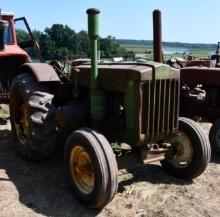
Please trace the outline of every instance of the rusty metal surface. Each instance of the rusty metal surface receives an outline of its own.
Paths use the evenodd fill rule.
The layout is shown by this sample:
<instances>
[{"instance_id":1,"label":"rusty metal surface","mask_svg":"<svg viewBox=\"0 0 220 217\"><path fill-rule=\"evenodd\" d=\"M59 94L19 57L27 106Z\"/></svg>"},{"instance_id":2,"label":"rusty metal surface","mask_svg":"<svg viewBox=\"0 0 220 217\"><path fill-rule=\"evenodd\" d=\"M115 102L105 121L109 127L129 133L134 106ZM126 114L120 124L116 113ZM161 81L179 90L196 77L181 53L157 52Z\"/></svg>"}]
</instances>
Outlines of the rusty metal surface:
<instances>
[{"instance_id":1,"label":"rusty metal surface","mask_svg":"<svg viewBox=\"0 0 220 217\"><path fill-rule=\"evenodd\" d=\"M124 92L125 91L128 80L145 81L155 79L169 79L167 78L174 79L179 78L179 71L174 69L170 69L169 66L160 63L150 62L151 61L144 63L131 62L123 63L111 63L99 64L99 83L100 87L109 90ZM79 80L79 85L85 87L90 87L90 64L84 64L79 66L75 67L72 73L76 73ZM75 69L79 69L79 72L76 72Z\"/></svg>"},{"instance_id":2,"label":"rusty metal surface","mask_svg":"<svg viewBox=\"0 0 220 217\"><path fill-rule=\"evenodd\" d=\"M153 35L154 53L154 61L157 62L163 62L162 45L162 26L161 15L161 11L157 10L156 9L153 13Z\"/></svg>"},{"instance_id":3,"label":"rusty metal surface","mask_svg":"<svg viewBox=\"0 0 220 217\"><path fill-rule=\"evenodd\" d=\"M192 65L190 66L197 65L193 67L188 67L181 69L181 80L183 84L181 91L181 99L180 112L181 116L186 116L192 118L202 118L211 122L214 121L220 117L220 103L219 99L220 93L220 48L220 44L219 42L216 50L216 54L211 56L211 59L194 60L190 60L187 62L187 66ZM212 62L213 67L210 66ZM216 60L216 66L214 64Z\"/></svg>"},{"instance_id":4,"label":"rusty metal surface","mask_svg":"<svg viewBox=\"0 0 220 217\"><path fill-rule=\"evenodd\" d=\"M148 81L142 85L142 116L141 114L142 120L142 127L141 132L144 139L144 143L154 141L158 141L178 131L179 102L179 97L180 83L179 79L167 79L163 80Z\"/></svg>"},{"instance_id":5,"label":"rusty metal surface","mask_svg":"<svg viewBox=\"0 0 220 217\"><path fill-rule=\"evenodd\" d=\"M53 81L60 82L60 80L56 72L53 68L53 67L48 64L42 63L26 63L20 68L20 72L23 73L33 73L33 74L36 78L38 82L49 82Z\"/></svg>"},{"instance_id":6,"label":"rusty metal surface","mask_svg":"<svg viewBox=\"0 0 220 217\"><path fill-rule=\"evenodd\" d=\"M179 70L173 69L166 65L159 63L148 62L143 63L129 62L131 63L109 64L99 64L99 87L107 91L114 91L126 94L127 92L127 86L131 81L133 85L132 95L134 95L135 103L131 105L134 118L133 126L133 130L128 128L124 129L118 133L117 138L121 138L120 141L135 145L142 145L153 141L155 142L170 136L178 131L179 101L180 77ZM72 73L75 73L78 79L79 87L83 87L90 88L90 64L84 64L75 68ZM78 68L78 72L74 70Z\"/></svg>"},{"instance_id":7,"label":"rusty metal surface","mask_svg":"<svg viewBox=\"0 0 220 217\"><path fill-rule=\"evenodd\" d=\"M91 60L86 58L80 58L82 59L77 59L72 61L71 66L74 67L75 67L88 62L91 62Z\"/></svg>"},{"instance_id":8,"label":"rusty metal surface","mask_svg":"<svg viewBox=\"0 0 220 217\"><path fill-rule=\"evenodd\" d=\"M187 67L180 70L180 73L181 81L185 82L188 86L193 87L194 87L198 84L216 85L220 85L220 69L218 68L199 67L195 67Z\"/></svg>"},{"instance_id":9,"label":"rusty metal surface","mask_svg":"<svg viewBox=\"0 0 220 217\"><path fill-rule=\"evenodd\" d=\"M200 66L209 67L210 65L210 61L212 61L207 59L205 60L188 60L186 63L186 67L195 66Z\"/></svg>"},{"instance_id":10,"label":"rusty metal surface","mask_svg":"<svg viewBox=\"0 0 220 217\"><path fill-rule=\"evenodd\" d=\"M117 158L118 167L119 169L123 169L131 167L135 167L142 164L147 164L163 160L165 159L165 150L163 149L155 151L156 150L147 150L145 151L141 150L140 149L138 153L134 153Z\"/></svg>"},{"instance_id":11,"label":"rusty metal surface","mask_svg":"<svg viewBox=\"0 0 220 217\"><path fill-rule=\"evenodd\" d=\"M180 112L181 116L186 116L192 118L196 117L201 117L212 122L220 117L220 103L219 99L220 93L220 68L200 67L188 67L181 69L180 74L181 72L181 80L184 85L181 90L181 99Z\"/></svg>"}]
</instances>

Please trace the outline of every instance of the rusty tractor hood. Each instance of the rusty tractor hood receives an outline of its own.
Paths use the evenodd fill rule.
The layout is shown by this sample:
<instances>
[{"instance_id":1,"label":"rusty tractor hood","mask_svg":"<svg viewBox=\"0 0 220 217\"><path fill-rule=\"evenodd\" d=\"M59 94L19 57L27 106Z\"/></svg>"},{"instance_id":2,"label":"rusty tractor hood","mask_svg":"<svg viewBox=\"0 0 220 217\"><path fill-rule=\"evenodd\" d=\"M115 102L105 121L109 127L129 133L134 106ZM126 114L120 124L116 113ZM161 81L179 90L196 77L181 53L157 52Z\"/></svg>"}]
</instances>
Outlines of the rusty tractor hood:
<instances>
[{"instance_id":1,"label":"rusty tractor hood","mask_svg":"<svg viewBox=\"0 0 220 217\"><path fill-rule=\"evenodd\" d=\"M18 45L7 45L6 43L5 48L5 50L1 51L0 52L0 58L3 57L18 56L23 57L25 61L26 62L30 62L29 58L27 53L21 49Z\"/></svg>"},{"instance_id":2,"label":"rusty tractor hood","mask_svg":"<svg viewBox=\"0 0 220 217\"><path fill-rule=\"evenodd\" d=\"M175 79L179 79L180 75L179 70L172 68L165 64L147 61L145 62L132 62L110 63L102 63L98 64L99 73L98 78L98 83L101 88L114 90L121 91L125 91L126 87L128 81L131 80L139 82L143 82L151 80ZM73 68L73 73L77 73L77 77L79 78L79 82L80 86L90 87L90 81L91 65L88 63L86 63Z\"/></svg>"},{"instance_id":3,"label":"rusty tractor hood","mask_svg":"<svg viewBox=\"0 0 220 217\"><path fill-rule=\"evenodd\" d=\"M193 67L186 67L182 69L181 68L180 74L181 72L181 81L182 81L192 88L196 86L197 84L212 85L219 85L220 81L220 68L202 67L195 66Z\"/></svg>"}]
</instances>

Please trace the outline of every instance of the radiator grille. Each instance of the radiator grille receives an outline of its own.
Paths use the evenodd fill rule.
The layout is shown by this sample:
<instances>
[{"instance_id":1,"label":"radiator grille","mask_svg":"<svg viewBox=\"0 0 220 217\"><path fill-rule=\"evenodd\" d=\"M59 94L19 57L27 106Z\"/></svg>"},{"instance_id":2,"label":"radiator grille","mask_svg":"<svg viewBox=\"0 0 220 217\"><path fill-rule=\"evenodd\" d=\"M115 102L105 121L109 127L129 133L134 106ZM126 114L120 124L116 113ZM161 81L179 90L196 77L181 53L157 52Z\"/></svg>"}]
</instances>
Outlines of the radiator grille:
<instances>
[{"instance_id":1,"label":"radiator grille","mask_svg":"<svg viewBox=\"0 0 220 217\"><path fill-rule=\"evenodd\" d=\"M151 81L153 80L147 82L142 85L142 95L143 99L142 110L142 129L141 127L142 134L145 134L145 142L156 141L167 136L172 133L176 132L178 128L179 103L179 80L173 79L169 79L165 80L159 80Z\"/></svg>"}]
</instances>

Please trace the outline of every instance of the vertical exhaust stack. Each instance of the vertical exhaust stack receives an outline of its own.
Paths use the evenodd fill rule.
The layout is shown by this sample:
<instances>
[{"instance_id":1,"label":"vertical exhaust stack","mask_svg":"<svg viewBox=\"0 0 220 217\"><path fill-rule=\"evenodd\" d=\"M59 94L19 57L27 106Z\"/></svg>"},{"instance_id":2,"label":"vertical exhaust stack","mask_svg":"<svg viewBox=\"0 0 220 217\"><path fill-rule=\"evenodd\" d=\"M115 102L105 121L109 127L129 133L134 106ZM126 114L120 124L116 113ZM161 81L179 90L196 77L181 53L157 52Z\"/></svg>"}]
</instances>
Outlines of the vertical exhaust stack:
<instances>
[{"instance_id":1,"label":"vertical exhaust stack","mask_svg":"<svg viewBox=\"0 0 220 217\"><path fill-rule=\"evenodd\" d=\"M93 9L93 8L87 10L88 18L88 32L90 41L91 51L91 87L92 89L97 88L97 81L98 73L97 58L98 46L99 28L99 17L100 11L97 9Z\"/></svg>"},{"instance_id":2,"label":"vertical exhaust stack","mask_svg":"<svg viewBox=\"0 0 220 217\"><path fill-rule=\"evenodd\" d=\"M219 41L217 46L216 53L216 68L220 68L220 43Z\"/></svg>"},{"instance_id":3,"label":"vertical exhaust stack","mask_svg":"<svg viewBox=\"0 0 220 217\"><path fill-rule=\"evenodd\" d=\"M99 28L99 17L100 11L97 9L92 8L87 10L88 18L88 32L90 41L91 51L91 90L90 95L91 93L90 102L90 110L93 128L100 128L101 126L101 121L105 118L106 112L106 99L104 93L99 89L97 84L98 74L98 65L97 60L98 48Z\"/></svg>"},{"instance_id":4,"label":"vertical exhaust stack","mask_svg":"<svg viewBox=\"0 0 220 217\"><path fill-rule=\"evenodd\" d=\"M159 10L154 10L153 15L153 38L154 60L156 62L163 62L162 40L162 26L161 15L161 11Z\"/></svg>"},{"instance_id":5,"label":"vertical exhaust stack","mask_svg":"<svg viewBox=\"0 0 220 217\"><path fill-rule=\"evenodd\" d=\"M1 19L0 20L0 51L3 51L5 48L5 30L8 25L8 22Z\"/></svg>"}]
</instances>

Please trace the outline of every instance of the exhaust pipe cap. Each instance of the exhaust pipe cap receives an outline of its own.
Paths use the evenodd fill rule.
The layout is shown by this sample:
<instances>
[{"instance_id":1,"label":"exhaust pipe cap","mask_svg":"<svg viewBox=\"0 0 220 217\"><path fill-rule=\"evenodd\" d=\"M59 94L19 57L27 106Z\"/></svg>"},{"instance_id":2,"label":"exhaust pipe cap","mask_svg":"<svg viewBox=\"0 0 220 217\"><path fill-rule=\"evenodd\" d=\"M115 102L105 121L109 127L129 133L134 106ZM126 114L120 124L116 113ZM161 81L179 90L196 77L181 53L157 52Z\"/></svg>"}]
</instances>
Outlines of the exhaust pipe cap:
<instances>
[{"instance_id":1,"label":"exhaust pipe cap","mask_svg":"<svg viewBox=\"0 0 220 217\"><path fill-rule=\"evenodd\" d=\"M86 13L89 14L99 14L100 12L100 10L95 8L91 8L87 10Z\"/></svg>"}]
</instances>

